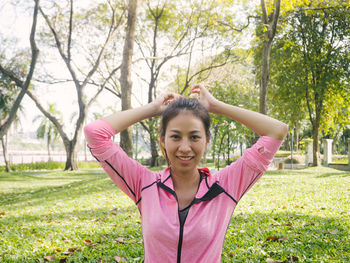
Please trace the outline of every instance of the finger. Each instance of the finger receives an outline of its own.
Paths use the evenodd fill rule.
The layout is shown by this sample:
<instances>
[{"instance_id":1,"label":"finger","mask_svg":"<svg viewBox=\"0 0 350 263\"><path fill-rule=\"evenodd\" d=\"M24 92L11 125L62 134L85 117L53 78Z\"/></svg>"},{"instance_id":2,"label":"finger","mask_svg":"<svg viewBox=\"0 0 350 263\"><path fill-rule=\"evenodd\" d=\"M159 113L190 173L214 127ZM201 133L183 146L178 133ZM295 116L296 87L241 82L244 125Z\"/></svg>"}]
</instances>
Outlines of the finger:
<instances>
[{"instance_id":1,"label":"finger","mask_svg":"<svg viewBox=\"0 0 350 263\"><path fill-rule=\"evenodd\" d=\"M190 87L191 91L191 93L197 93L199 94L204 87L203 85L199 84L195 84Z\"/></svg>"},{"instance_id":2,"label":"finger","mask_svg":"<svg viewBox=\"0 0 350 263\"><path fill-rule=\"evenodd\" d=\"M180 99L178 98L182 97L181 95L173 93L169 93L165 95L165 97L164 101L165 105L167 105L174 101L175 100Z\"/></svg>"},{"instance_id":3,"label":"finger","mask_svg":"<svg viewBox=\"0 0 350 263\"><path fill-rule=\"evenodd\" d=\"M193 86L189 89L191 89L191 93L198 93L199 95L200 91L200 87L196 86Z\"/></svg>"}]
</instances>

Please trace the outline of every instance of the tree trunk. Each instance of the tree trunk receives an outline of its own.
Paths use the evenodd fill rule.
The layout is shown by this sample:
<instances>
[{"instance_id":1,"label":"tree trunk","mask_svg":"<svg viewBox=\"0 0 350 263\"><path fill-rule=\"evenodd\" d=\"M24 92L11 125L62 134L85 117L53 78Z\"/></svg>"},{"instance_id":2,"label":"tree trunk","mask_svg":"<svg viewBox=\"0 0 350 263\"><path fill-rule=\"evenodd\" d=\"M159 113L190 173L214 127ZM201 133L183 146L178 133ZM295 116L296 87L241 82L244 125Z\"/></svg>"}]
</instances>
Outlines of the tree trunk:
<instances>
[{"instance_id":1,"label":"tree trunk","mask_svg":"<svg viewBox=\"0 0 350 263\"><path fill-rule=\"evenodd\" d=\"M274 8L272 9L272 13L268 14L268 9L266 5L265 0L261 0L262 18L262 22L264 27L264 31L263 35L264 39L263 45L262 64L262 70L260 82L260 87L259 110L260 113L266 114L267 110L267 88L269 81L269 67L270 53L272 44L276 31L280 10L280 4L281 0L274 0Z\"/></svg>"},{"instance_id":2,"label":"tree trunk","mask_svg":"<svg viewBox=\"0 0 350 263\"><path fill-rule=\"evenodd\" d=\"M36 30L37 20L39 5L39 0L35 0L35 5L33 15L33 21L31 29L30 38L31 54L32 54L31 58L30 67L26 77L25 81L20 80L14 73L2 67L0 63L0 71L14 81L15 81L16 85L21 88L21 90L18 95L11 108L9 116L5 122L0 127L0 138L2 138L8 131L13 121L14 121L22 100L28 89L29 89L36 64L39 53L39 49L37 47L35 40L35 34Z\"/></svg>"},{"instance_id":3,"label":"tree trunk","mask_svg":"<svg viewBox=\"0 0 350 263\"><path fill-rule=\"evenodd\" d=\"M294 129L294 151L297 152L298 152L298 148L299 136L299 132L298 123L296 123Z\"/></svg>"},{"instance_id":4,"label":"tree trunk","mask_svg":"<svg viewBox=\"0 0 350 263\"><path fill-rule=\"evenodd\" d=\"M78 166L77 149L77 144L72 141L69 141L69 144L65 143L66 153L67 154L66 158L66 162L64 170L69 171L78 170Z\"/></svg>"},{"instance_id":5,"label":"tree trunk","mask_svg":"<svg viewBox=\"0 0 350 263\"><path fill-rule=\"evenodd\" d=\"M158 165L157 163L157 159L159 155L158 153L156 137L154 135L155 132L153 127L150 127L150 136L151 154L151 161L150 166L153 167Z\"/></svg>"},{"instance_id":6,"label":"tree trunk","mask_svg":"<svg viewBox=\"0 0 350 263\"><path fill-rule=\"evenodd\" d=\"M47 146L48 156L48 160L49 162L52 161L50 149L51 140L51 136L52 135L48 134L47 141Z\"/></svg>"},{"instance_id":7,"label":"tree trunk","mask_svg":"<svg viewBox=\"0 0 350 263\"><path fill-rule=\"evenodd\" d=\"M3 151L3 155L5 163L6 172L10 172L11 171L10 164L8 159L7 146L7 135L6 135L2 137L1 140Z\"/></svg>"},{"instance_id":8,"label":"tree trunk","mask_svg":"<svg viewBox=\"0 0 350 263\"><path fill-rule=\"evenodd\" d=\"M262 72L260 82L260 89L259 108L259 112L265 114L266 114L267 110L267 88L269 81L269 68L270 54L271 50L272 40L265 40L263 45L262 66Z\"/></svg>"},{"instance_id":9,"label":"tree trunk","mask_svg":"<svg viewBox=\"0 0 350 263\"><path fill-rule=\"evenodd\" d=\"M318 141L319 133L319 123L318 125L316 121L316 123L312 125L313 143L313 162L312 166L318 166L319 164L319 145Z\"/></svg>"},{"instance_id":10,"label":"tree trunk","mask_svg":"<svg viewBox=\"0 0 350 263\"><path fill-rule=\"evenodd\" d=\"M137 15L137 0L129 0L128 11L127 25L126 30L126 35L124 44L122 65L121 66L121 71L120 80L121 90L122 110L126 110L131 108L131 92L132 88L131 73L131 67L134 45L135 34ZM128 127L128 128L120 133L120 145L127 154L131 157L133 152L132 141L132 127Z\"/></svg>"}]
</instances>

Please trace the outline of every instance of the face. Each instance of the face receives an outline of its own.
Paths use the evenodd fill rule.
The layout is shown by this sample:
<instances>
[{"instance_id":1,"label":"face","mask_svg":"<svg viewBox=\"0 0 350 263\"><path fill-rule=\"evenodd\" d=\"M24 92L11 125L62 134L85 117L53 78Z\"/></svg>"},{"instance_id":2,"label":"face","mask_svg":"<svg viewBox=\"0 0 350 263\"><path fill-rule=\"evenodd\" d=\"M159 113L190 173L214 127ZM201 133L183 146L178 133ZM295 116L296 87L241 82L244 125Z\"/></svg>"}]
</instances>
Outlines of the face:
<instances>
[{"instance_id":1,"label":"face","mask_svg":"<svg viewBox=\"0 0 350 263\"><path fill-rule=\"evenodd\" d=\"M187 111L183 111L168 122L166 129L165 134L161 139L161 143L165 150L169 159L171 166L177 170L187 171L196 169L201 159L205 149L208 144L209 140L206 136L204 125L202 121L191 113Z\"/></svg>"}]
</instances>

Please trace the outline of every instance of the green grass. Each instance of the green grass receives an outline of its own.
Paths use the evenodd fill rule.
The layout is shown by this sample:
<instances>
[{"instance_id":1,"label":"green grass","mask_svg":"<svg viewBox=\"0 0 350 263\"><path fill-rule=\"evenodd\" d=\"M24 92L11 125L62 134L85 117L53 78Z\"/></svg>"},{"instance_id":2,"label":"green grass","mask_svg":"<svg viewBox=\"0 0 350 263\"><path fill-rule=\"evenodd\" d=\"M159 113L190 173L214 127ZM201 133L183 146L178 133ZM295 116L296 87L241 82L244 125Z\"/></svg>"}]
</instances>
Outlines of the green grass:
<instances>
[{"instance_id":1,"label":"green grass","mask_svg":"<svg viewBox=\"0 0 350 263\"><path fill-rule=\"evenodd\" d=\"M0 262L44 262L44 257L55 256L54 262L115 262L114 256L126 257L127 262L141 262L143 258L143 247L139 213L135 206L110 180L101 170L85 170L78 172L64 172L60 171L0 173ZM222 257L222 262L265 262L270 259L282 262L292 262L292 258L301 262L350 262L350 213L350 173L322 167L301 170L268 172L242 199L235 210L231 223L228 229Z\"/></svg>"},{"instance_id":2,"label":"green grass","mask_svg":"<svg viewBox=\"0 0 350 263\"><path fill-rule=\"evenodd\" d=\"M59 169L63 170L65 167L65 162L57 162L51 161L49 162L38 162L32 163L14 164L10 165L11 171L17 172L20 171L41 170L52 170ZM81 169L98 168L100 167L98 163L94 162L79 162L77 166ZM4 172L6 171L6 167L4 166L0 166L0 172Z\"/></svg>"}]
</instances>

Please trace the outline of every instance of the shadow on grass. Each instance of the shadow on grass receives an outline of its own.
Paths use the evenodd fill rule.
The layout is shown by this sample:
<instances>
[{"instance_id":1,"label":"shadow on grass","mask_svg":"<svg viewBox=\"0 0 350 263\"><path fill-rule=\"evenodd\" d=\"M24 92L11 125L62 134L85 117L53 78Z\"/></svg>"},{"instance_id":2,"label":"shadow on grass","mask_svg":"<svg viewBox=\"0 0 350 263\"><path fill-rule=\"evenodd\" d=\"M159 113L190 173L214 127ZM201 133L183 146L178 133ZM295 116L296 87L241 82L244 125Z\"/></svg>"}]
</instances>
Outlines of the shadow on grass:
<instances>
[{"instance_id":1,"label":"shadow on grass","mask_svg":"<svg viewBox=\"0 0 350 263\"><path fill-rule=\"evenodd\" d=\"M292 169L284 170L271 170L266 172L265 174L268 175L279 175L277 176L283 175L287 176L300 175L316 175L315 177L316 178L322 178L334 176L346 177L350 176L350 171L345 171L332 168L323 168L326 170L319 171L314 167L310 168L304 168L296 169L290 170ZM318 167L321 168L322 170L322 167ZM319 175L316 174L321 174Z\"/></svg>"},{"instance_id":2,"label":"shadow on grass","mask_svg":"<svg viewBox=\"0 0 350 263\"><path fill-rule=\"evenodd\" d=\"M30 202L31 206L50 201L64 199L68 197L74 199L86 195L90 195L97 192L101 192L103 190L115 189L116 187L106 174L89 173L77 174L66 174L54 176L51 173L49 177L28 175L23 175L11 176L5 181L10 182L18 183L22 181L29 184L33 183L33 187L28 189L28 186L20 188L18 187L12 192L0 196L0 206L9 205L19 205L24 202ZM58 181L62 179L63 183L57 186L53 185L35 186L36 181L48 181L46 180L53 181L51 180Z\"/></svg>"}]
</instances>

